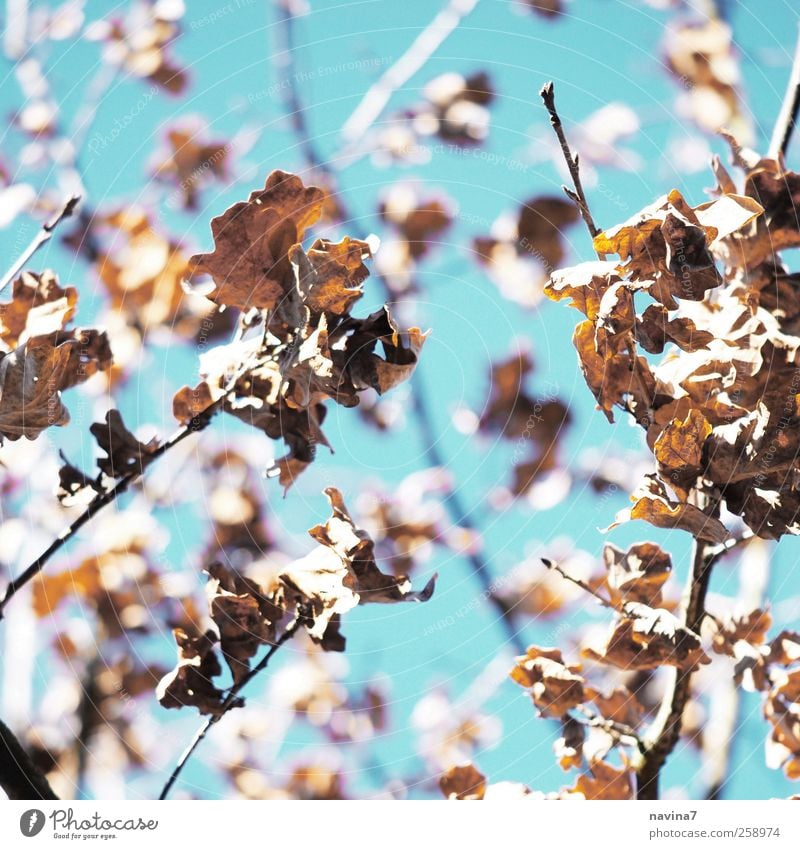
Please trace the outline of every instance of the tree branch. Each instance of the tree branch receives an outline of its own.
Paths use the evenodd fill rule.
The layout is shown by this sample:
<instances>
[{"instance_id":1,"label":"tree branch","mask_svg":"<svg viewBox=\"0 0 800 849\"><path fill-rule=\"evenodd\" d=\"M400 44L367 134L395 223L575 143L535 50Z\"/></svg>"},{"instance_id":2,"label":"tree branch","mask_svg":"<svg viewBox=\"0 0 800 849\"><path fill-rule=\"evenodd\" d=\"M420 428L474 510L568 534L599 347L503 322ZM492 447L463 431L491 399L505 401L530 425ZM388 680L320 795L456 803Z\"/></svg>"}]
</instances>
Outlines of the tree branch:
<instances>
[{"instance_id":1,"label":"tree branch","mask_svg":"<svg viewBox=\"0 0 800 849\"><path fill-rule=\"evenodd\" d=\"M574 186L574 191L566 187L562 187L567 195L575 202L593 240L600 231L596 225L591 214L581 182L579 168L579 157L577 153L573 154L568 142L555 104L554 83L549 80L540 91L540 95L550 116L550 121L557 137ZM599 258L604 258L598 254Z\"/></svg>"},{"instance_id":2,"label":"tree branch","mask_svg":"<svg viewBox=\"0 0 800 849\"><path fill-rule=\"evenodd\" d=\"M775 125L770 143L768 155L772 158L785 156L795 127L800 109L800 34L799 32L794 57L793 64L779 115Z\"/></svg>"},{"instance_id":3,"label":"tree branch","mask_svg":"<svg viewBox=\"0 0 800 849\"><path fill-rule=\"evenodd\" d=\"M159 800L166 800L182 771L212 727L229 711L236 701L239 694L249 682L266 669L271 659L281 646L290 640L304 623L305 617L299 613L294 622L269 649L258 665L254 667L237 683L230 688L226 697L221 706L221 712L217 714L212 714L198 730L189 745L180 757L162 790L159 796Z\"/></svg>"},{"instance_id":4,"label":"tree branch","mask_svg":"<svg viewBox=\"0 0 800 849\"><path fill-rule=\"evenodd\" d=\"M43 224L38 233L6 273L0 281L0 293L4 290L7 285L15 279L35 253L52 238L52 234L56 227L65 219L71 217L80 199L76 194L66 200L56 215Z\"/></svg>"},{"instance_id":5,"label":"tree branch","mask_svg":"<svg viewBox=\"0 0 800 849\"><path fill-rule=\"evenodd\" d=\"M736 743L741 708L739 688L732 673L728 679L720 682L721 693L712 701L710 708L710 719L703 731L703 772L706 782L705 799L716 800L723 798L725 786L730 776L730 767L733 749ZM746 614L763 606L770 577L770 553L764 540L757 539L742 553L738 566L740 578L738 601Z\"/></svg>"},{"instance_id":6,"label":"tree branch","mask_svg":"<svg viewBox=\"0 0 800 849\"><path fill-rule=\"evenodd\" d=\"M0 786L10 800L58 800L46 777L35 765L28 754L10 729L0 720Z\"/></svg>"},{"instance_id":7,"label":"tree branch","mask_svg":"<svg viewBox=\"0 0 800 849\"><path fill-rule=\"evenodd\" d=\"M684 710L691 694L691 679L694 670L688 671L677 668L670 668L667 689L659 711L645 737L645 752L636 767L638 780L637 799L654 800L659 799L659 778L663 766L679 740ZM692 566L684 592L682 621L686 628L697 634L705 613L705 603L713 565L718 556L702 540L694 540Z\"/></svg>"},{"instance_id":8,"label":"tree branch","mask_svg":"<svg viewBox=\"0 0 800 849\"><path fill-rule=\"evenodd\" d=\"M450 0L447 4L414 40L404 53L368 90L354 111L344 123L341 133L346 149L354 150L358 144L384 110L393 94L409 81L424 65L467 15L476 7L479 0Z\"/></svg>"},{"instance_id":9,"label":"tree branch","mask_svg":"<svg viewBox=\"0 0 800 849\"><path fill-rule=\"evenodd\" d=\"M153 452L143 456L140 467L119 479L112 488L97 495L86 507L84 511L68 526L59 535L27 568L7 585L4 597L0 603L0 620L2 620L6 606L17 593L40 572L52 557L85 525L99 512L105 507L114 502L158 459L189 436L206 428L220 407L222 398L192 420L190 424L180 428Z\"/></svg>"},{"instance_id":10,"label":"tree branch","mask_svg":"<svg viewBox=\"0 0 800 849\"><path fill-rule=\"evenodd\" d=\"M540 558L542 563L549 569L556 571L566 580L574 584L593 597L603 606L616 611L617 609L612 603L601 595L588 584L582 580L571 575L563 569L560 565L545 558Z\"/></svg>"}]
</instances>

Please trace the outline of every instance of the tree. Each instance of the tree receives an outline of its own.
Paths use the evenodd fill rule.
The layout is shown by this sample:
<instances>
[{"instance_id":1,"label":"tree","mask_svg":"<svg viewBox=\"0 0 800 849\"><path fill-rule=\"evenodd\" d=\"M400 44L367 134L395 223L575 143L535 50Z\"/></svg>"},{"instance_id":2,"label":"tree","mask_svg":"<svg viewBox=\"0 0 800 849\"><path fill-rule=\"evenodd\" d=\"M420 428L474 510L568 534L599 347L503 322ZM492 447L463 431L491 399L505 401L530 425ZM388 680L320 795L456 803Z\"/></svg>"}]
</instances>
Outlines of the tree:
<instances>
[{"instance_id":1,"label":"tree","mask_svg":"<svg viewBox=\"0 0 800 849\"><path fill-rule=\"evenodd\" d=\"M695 746L709 799L728 793L740 689L762 694L769 766L800 777L800 637L767 599L772 541L800 532L797 478L800 386L797 281L787 251L800 246L796 201L800 177L786 165L800 101L797 57L766 156L751 150L752 123L737 75L737 46L722 3L692 17L664 11L666 68L681 85L682 116L728 148L731 168L714 155L711 199L697 204L686 187L673 187L635 214L596 174L634 161L619 145L640 126L634 110L611 102L579 123L559 112L552 81L540 91L550 135L536 146L570 180L564 195L532 186L493 225L482 205L462 210L425 169L455 163L485 192L501 165L518 184L528 181L531 154L493 146L493 114L507 96L484 68L428 72L443 44L485 13L476 2L448 2L396 57L314 66L297 42L304 21L292 2L273 4L273 84L234 102L234 130L211 93L201 120L183 108L211 62L181 62L181 45L227 24L216 13L187 20L181 5L147 0L117 18L86 23L80 4L10 22L5 47L22 89L13 124L15 169L3 168L3 222L22 227L0 288L0 425L4 504L1 622L7 679L22 682L0 727L0 786L10 799L77 798L97 793L97 774L114 775L116 794L140 780L152 796L228 794L248 798L395 797L657 799L668 771ZM469 630L482 647L461 700L416 678L417 700L408 723L420 756L400 771L385 763L380 737L407 702L390 691L424 642L445 658ZM555 790L552 774L531 789L523 775L484 776L481 751L502 738L486 703L517 704L523 688L570 781ZM528 345L497 357L499 330L487 311L471 336L464 293L446 294L459 329L427 319L423 303L443 300L434 279L465 253L487 304L541 323L555 356L544 367ZM564 386L564 309L546 301L566 301L582 315L571 339L598 418L636 428L635 453L576 461L574 432L590 413ZM560 510L561 521L582 522L587 492L615 539L590 552L554 533L506 568L500 536L526 534L528 515ZM149 121L150 101L172 104L158 144L147 141L147 192L136 185L111 202L92 178ZM317 113L306 101L308 81L352 72L374 75L337 127L336 148L313 130ZM103 57L71 127L55 93L59 41L100 43ZM504 13L556 34L569 12L561 3L507 3ZM450 410L441 350L449 350L482 401ZM378 639L387 676L347 682L343 658L368 652ZM503 470L474 484L458 455L461 438ZM35 660L57 684L67 707L55 712L32 675ZM716 576L734 562L743 576L738 599L715 591ZM224 741L226 760L215 773L201 764L204 739ZM174 722L187 739L162 756L152 734ZM315 744L295 757L276 754L300 724ZM619 212L622 224L599 227L592 188ZM254 131L250 112L266 102L284 122ZM581 221L591 235L593 260L570 242ZM479 339L493 350L484 378L470 348ZM103 125L103 109L118 93L128 112ZM287 161L265 168L260 154L266 142ZM471 588L463 598L453 564L465 566ZM633 519L649 523L647 541L630 536ZM386 457L385 481L374 483L374 456ZM45 222L21 240L30 215ZM420 169L421 181L398 176L403 168ZM348 463L331 455L344 442ZM511 670L502 689L495 669ZM369 181L384 169L388 186ZM52 162L59 190L45 177Z\"/></svg>"}]
</instances>

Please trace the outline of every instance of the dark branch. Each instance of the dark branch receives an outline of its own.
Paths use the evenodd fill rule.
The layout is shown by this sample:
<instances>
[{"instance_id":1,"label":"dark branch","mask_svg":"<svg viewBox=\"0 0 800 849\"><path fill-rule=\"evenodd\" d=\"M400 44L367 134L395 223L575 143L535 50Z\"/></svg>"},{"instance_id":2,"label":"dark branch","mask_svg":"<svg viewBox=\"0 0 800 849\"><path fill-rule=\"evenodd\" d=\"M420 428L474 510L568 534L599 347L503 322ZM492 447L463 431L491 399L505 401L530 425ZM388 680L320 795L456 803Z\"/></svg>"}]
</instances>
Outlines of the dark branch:
<instances>
[{"instance_id":1,"label":"dark branch","mask_svg":"<svg viewBox=\"0 0 800 849\"><path fill-rule=\"evenodd\" d=\"M574 191L564 186L565 192L576 204L593 240L600 231L594 221L589 208L580 178L578 153L573 154L566 137L555 103L554 85L551 80L543 86L540 92L541 97L549 114L551 124L556 134L574 186Z\"/></svg>"},{"instance_id":2,"label":"dark branch","mask_svg":"<svg viewBox=\"0 0 800 849\"><path fill-rule=\"evenodd\" d=\"M683 714L691 693L691 680L694 670L670 669L671 678L659 713L648 731L644 754L637 768L637 799L654 800L659 799L659 781L662 768L680 738ZM691 631L697 633L705 615L705 603L713 566L719 555L700 540L695 540L692 567L687 583L682 623Z\"/></svg>"},{"instance_id":3,"label":"dark branch","mask_svg":"<svg viewBox=\"0 0 800 849\"><path fill-rule=\"evenodd\" d=\"M97 495L86 507L84 511L19 575L8 583L3 599L0 603L0 620L2 620L5 608L18 591L39 574L52 557L85 525L102 509L115 501L158 459L189 436L206 428L214 415L220 408L221 400L211 405L188 425L181 428L157 448L153 453L143 456L140 467L119 479L112 488Z\"/></svg>"},{"instance_id":4,"label":"dark branch","mask_svg":"<svg viewBox=\"0 0 800 849\"><path fill-rule=\"evenodd\" d=\"M28 754L10 729L0 720L0 786L10 800L58 800L46 777L35 765Z\"/></svg>"}]
</instances>

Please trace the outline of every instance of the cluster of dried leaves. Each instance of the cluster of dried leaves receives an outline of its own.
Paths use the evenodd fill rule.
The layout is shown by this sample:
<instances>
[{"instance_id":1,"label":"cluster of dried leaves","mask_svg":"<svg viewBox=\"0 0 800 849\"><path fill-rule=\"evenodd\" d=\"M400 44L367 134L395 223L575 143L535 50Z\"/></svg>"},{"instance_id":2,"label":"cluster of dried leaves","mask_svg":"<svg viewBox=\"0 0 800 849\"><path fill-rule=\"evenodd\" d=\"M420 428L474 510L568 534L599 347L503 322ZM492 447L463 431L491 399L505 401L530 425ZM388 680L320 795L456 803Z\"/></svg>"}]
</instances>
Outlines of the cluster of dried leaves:
<instances>
[{"instance_id":1,"label":"cluster of dried leaves","mask_svg":"<svg viewBox=\"0 0 800 849\"><path fill-rule=\"evenodd\" d=\"M332 507L332 515L324 525L315 526L308 532L318 544L309 554L276 570L269 582L259 582L219 563L208 566L207 595L212 626L205 631L176 629L175 636L178 647L178 665L161 682L158 689L159 702L168 709L194 705L203 714L218 714L244 703L238 696L234 700L212 680L222 673L217 647L230 671L234 687L242 683L251 671L250 662L262 646L274 646L284 636L302 626L324 651L344 651L345 640L340 631L341 616L359 604L427 601L433 593L436 578L431 579L422 591L412 591L408 578L385 575L376 565L373 542L366 533L355 526L337 489L330 488L325 490Z\"/></svg>"},{"instance_id":2,"label":"cluster of dried leaves","mask_svg":"<svg viewBox=\"0 0 800 849\"><path fill-rule=\"evenodd\" d=\"M110 367L112 359L109 341L104 331L86 328L68 329L77 308L78 293L74 287L62 288L52 270L40 273L24 272L12 285L11 300L0 305L0 437L16 440L23 436L33 440L49 427L66 425L69 420L69 413L62 400L61 393L90 379L93 375Z\"/></svg>"},{"instance_id":3,"label":"cluster of dried leaves","mask_svg":"<svg viewBox=\"0 0 800 849\"><path fill-rule=\"evenodd\" d=\"M314 459L318 445L328 445L321 428L327 399L350 408L359 404L359 394L370 389L381 395L411 376L426 337L416 326L401 332L386 307L362 319L350 314L363 292L363 284L369 273L364 263L372 254L369 243L345 237L340 243L317 239L306 251L301 244L307 229L319 219L325 199L323 190L304 186L300 178L277 170L269 176L264 187L211 221L215 251L191 257L191 273L210 275L214 285L206 297L220 307L237 309L247 314L250 333L230 344L209 349L201 357L202 383L179 390L174 399L175 418L186 426L214 404L288 446L288 454L276 462L272 472L286 489Z\"/></svg>"},{"instance_id":4,"label":"cluster of dried leaves","mask_svg":"<svg viewBox=\"0 0 800 849\"><path fill-rule=\"evenodd\" d=\"M800 497L793 472L800 447L795 427L800 379L796 361L799 344L794 279L781 260L781 251L800 244L800 229L794 212L800 177L778 162L735 147L735 163L743 174L739 187L717 159L714 164L717 180L713 200L692 208L676 189L623 224L597 235L594 246L600 255L618 254L619 260L599 260L554 273L545 291L555 300L566 298L587 318L575 329L574 341L586 381L610 421L615 406L630 412L644 429L657 465L657 475L649 476L632 498L634 505L616 520L642 518L659 527L679 527L710 543L724 543L733 528L719 519L720 507L740 517L756 535L773 539L799 530ZM652 301L639 313L635 305L636 297Z\"/></svg>"}]
</instances>

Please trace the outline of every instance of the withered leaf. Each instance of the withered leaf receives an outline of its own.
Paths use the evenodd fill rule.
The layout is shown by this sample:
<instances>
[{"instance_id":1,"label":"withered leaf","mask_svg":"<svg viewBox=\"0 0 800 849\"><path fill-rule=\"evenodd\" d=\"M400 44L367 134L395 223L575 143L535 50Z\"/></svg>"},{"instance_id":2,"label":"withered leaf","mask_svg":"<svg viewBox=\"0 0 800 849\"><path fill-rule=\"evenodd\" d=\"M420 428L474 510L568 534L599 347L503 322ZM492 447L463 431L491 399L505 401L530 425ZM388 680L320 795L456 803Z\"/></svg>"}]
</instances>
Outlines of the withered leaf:
<instances>
[{"instance_id":1,"label":"withered leaf","mask_svg":"<svg viewBox=\"0 0 800 849\"><path fill-rule=\"evenodd\" d=\"M472 763L451 767L439 777L439 786L446 799L453 800L479 800L483 799L487 784L485 777Z\"/></svg>"},{"instance_id":2,"label":"withered leaf","mask_svg":"<svg viewBox=\"0 0 800 849\"><path fill-rule=\"evenodd\" d=\"M720 520L707 514L692 504L676 502L670 499L662 482L648 475L644 482L631 496L634 506L619 512L614 521L606 530L610 530L620 524L635 519L642 519L659 528L684 530L698 538L716 544L724 542L729 538L730 534Z\"/></svg>"},{"instance_id":3,"label":"withered leaf","mask_svg":"<svg viewBox=\"0 0 800 849\"><path fill-rule=\"evenodd\" d=\"M657 608L662 600L661 589L671 573L672 565L670 556L654 543L640 543L632 546L625 553L611 544L605 544L603 551L603 559L608 571L606 581L610 594L612 603L616 607L627 601L641 602Z\"/></svg>"},{"instance_id":4,"label":"withered leaf","mask_svg":"<svg viewBox=\"0 0 800 849\"><path fill-rule=\"evenodd\" d=\"M223 142L197 142L197 133L184 128L172 128L167 134L169 152L156 169L156 177L170 180L181 193L182 205L187 210L197 209L200 185L210 177L225 178L229 154L228 146Z\"/></svg>"},{"instance_id":5,"label":"withered leaf","mask_svg":"<svg viewBox=\"0 0 800 849\"><path fill-rule=\"evenodd\" d=\"M49 336L33 337L0 359L0 435L15 441L22 436L33 440L48 427L65 425L69 420L69 414L61 399L61 392L86 378L80 372L80 343L72 337L60 342L55 333Z\"/></svg>"},{"instance_id":6,"label":"withered leaf","mask_svg":"<svg viewBox=\"0 0 800 849\"><path fill-rule=\"evenodd\" d=\"M728 615L723 619L713 637L713 649L717 652L736 657L735 644L743 640L752 646L759 646L765 643L767 633L772 624L772 617L768 610L756 609L749 613L740 615ZM777 662L777 660L770 656L770 662Z\"/></svg>"},{"instance_id":7,"label":"withered leaf","mask_svg":"<svg viewBox=\"0 0 800 849\"><path fill-rule=\"evenodd\" d=\"M291 564L281 573L280 578L292 592L297 594L311 606L313 621L308 633L317 640L323 640L330 623L336 615L344 613L361 603L423 602L429 600L435 589L435 575L420 592L412 591L410 581L404 576L396 577L382 573L375 562L374 544L366 532L356 527L346 508L341 493L330 486L325 491L332 508L332 515L325 524L316 526L308 532L319 544L308 556Z\"/></svg>"},{"instance_id":8,"label":"withered leaf","mask_svg":"<svg viewBox=\"0 0 800 849\"><path fill-rule=\"evenodd\" d=\"M560 650L555 648L542 648L530 646L525 656L518 657L515 665L510 674L512 679L521 686L530 691L534 703L542 715L561 717L569 710L585 702L584 679L578 674L580 666L569 666L564 663Z\"/></svg>"},{"instance_id":9,"label":"withered leaf","mask_svg":"<svg viewBox=\"0 0 800 849\"><path fill-rule=\"evenodd\" d=\"M654 452L661 478L675 490L685 497L700 474L703 466L703 447L713 428L701 411L692 408L684 420L674 419L666 426L657 439L654 446Z\"/></svg>"},{"instance_id":10,"label":"withered leaf","mask_svg":"<svg viewBox=\"0 0 800 849\"><path fill-rule=\"evenodd\" d=\"M570 716L566 716L562 721L562 735L553 746L560 767L565 770L579 767L583 760L583 746L586 735L585 727L582 723Z\"/></svg>"},{"instance_id":11,"label":"withered leaf","mask_svg":"<svg viewBox=\"0 0 800 849\"><path fill-rule=\"evenodd\" d=\"M544 289L545 294L552 300L559 301L567 297L572 299L569 305L577 309L593 322L597 319L602 297L611 286L622 281L617 271L617 264L609 261L594 261L584 263L565 269L553 271Z\"/></svg>"},{"instance_id":12,"label":"withered leaf","mask_svg":"<svg viewBox=\"0 0 800 849\"><path fill-rule=\"evenodd\" d=\"M114 408L107 412L104 423L93 423L89 430L95 438L100 448L107 456L98 460L98 465L102 472L111 479L135 472L142 472L147 461L147 457L156 451L159 445L157 437L146 443L140 443L124 424L120 412Z\"/></svg>"},{"instance_id":13,"label":"withered leaf","mask_svg":"<svg viewBox=\"0 0 800 849\"><path fill-rule=\"evenodd\" d=\"M577 779L572 792L582 793L587 800L628 800L634 798L634 789L631 771L624 765L620 770L601 760L593 760L590 764L590 772L580 775Z\"/></svg>"},{"instance_id":14,"label":"withered leaf","mask_svg":"<svg viewBox=\"0 0 800 849\"><path fill-rule=\"evenodd\" d=\"M182 629L175 629L174 635L178 648L178 664L174 670L161 679L156 690L156 696L163 707L170 709L192 706L197 707L200 713L206 715L221 715L226 694L213 684L213 678L220 675L222 670L214 648L218 638L211 630L201 635L191 636ZM244 702L238 697L230 707L240 707Z\"/></svg>"},{"instance_id":15,"label":"withered leaf","mask_svg":"<svg viewBox=\"0 0 800 849\"><path fill-rule=\"evenodd\" d=\"M363 261L371 256L370 246L365 242L345 237L341 242L335 243L320 239L316 240L306 254L300 245L293 246L289 252L289 258L297 270L298 285L305 304L314 313L331 313L335 315L346 315L354 304L363 294L362 284L369 273Z\"/></svg>"},{"instance_id":16,"label":"withered leaf","mask_svg":"<svg viewBox=\"0 0 800 849\"><path fill-rule=\"evenodd\" d=\"M275 621L283 616L282 608L270 601L256 584L229 570L218 562L208 567L210 579L206 587L211 617L219 630L221 651L230 669L235 683L245 677L250 668L249 661L262 645L273 642L275 635Z\"/></svg>"},{"instance_id":17,"label":"withered leaf","mask_svg":"<svg viewBox=\"0 0 800 849\"><path fill-rule=\"evenodd\" d=\"M680 317L669 319L669 311L661 305L649 305L636 322L636 339L647 352L655 354L662 353L667 343L672 342L684 351L691 352L707 348L714 338L714 333L698 330L695 324L690 318Z\"/></svg>"},{"instance_id":18,"label":"withered leaf","mask_svg":"<svg viewBox=\"0 0 800 849\"><path fill-rule=\"evenodd\" d=\"M65 506L72 506L77 503L81 503L84 499L89 500L101 490L98 483L84 474L83 472L68 461L62 452L59 452L62 464L59 469L59 485L57 496L60 502Z\"/></svg>"},{"instance_id":19,"label":"withered leaf","mask_svg":"<svg viewBox=\"0 0 800 849\"><path fill-rule=\"evenodd\" d=\"M625 602L604 647L585 646L583 652L585 657L623 669L655 669L665 665L675 666L687 672L710 661L702 647L699 636L681 624L679 620L666 610L652 608L639 602Z\"/></svg>"},{"instance_id":20,"label":"withered leaf","mask_svg":"<svg viewBox=\"0 0 800 849\"><path fill-rule=\"evenodd\" d=\"M73 287L60 288L57 275L52 271L46 270L39 274L27 271L14 281L12 289L12 298L10 302L0 304L0 338L10 350L33 336L43 336L61 331L75 314L78 296L77 290Z\"/></svg>"},{"instance_id":21,"label":"withered leaf","mask_svg":"<svg viewBox=\"0 0 800 849\"><path fill-rule=\"evenodd\" d=\"M212 219L211 227L215 245L213 253L194 255L190 261L193 272L209 274L217 286L209 298L216 303L245 310L251 308L274 309L291 290L293 277L288 249L302 241L306 229L320 217L325 192L315 187L306 188L298 176L275 170L267 178L264 189L252 192L247 201L236 203L220 216Z\"/></svg>"}]
</instances>

